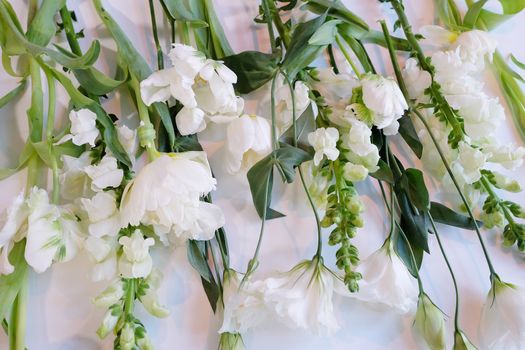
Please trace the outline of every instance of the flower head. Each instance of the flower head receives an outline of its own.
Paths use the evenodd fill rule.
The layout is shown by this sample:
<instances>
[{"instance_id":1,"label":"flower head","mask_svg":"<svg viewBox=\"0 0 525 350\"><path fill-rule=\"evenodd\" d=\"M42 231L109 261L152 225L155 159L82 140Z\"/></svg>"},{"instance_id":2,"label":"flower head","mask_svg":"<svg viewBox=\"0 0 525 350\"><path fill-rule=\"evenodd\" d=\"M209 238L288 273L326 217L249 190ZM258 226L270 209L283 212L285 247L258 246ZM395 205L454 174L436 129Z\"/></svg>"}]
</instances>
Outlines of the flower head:
<instances>
[{"instance_id":1,"label":"flower head","mask_svg":"<svg viewBox=\"0 0 525 350\"><path fill-rule=\"evenodd\" d=\"M118 168L118 164L116 158L110 155L106 154L101 160L98 164L88 166L83 169L90 178L91 178L92 182L91 187L94 192L99 192L109 187L118 187L122 181L123 177L123 170Z\"/></svg>"},{"instance_id":2,"label":"flower head","mask_svg":"<svg viewBox=\"0 0 525 350\"><path fill-rule=\"evenodd\" d=\"M460 330L456 330L455 333L454 343L453 350L477 350L477 349L472 343L466 335L465 333L464 333Z\"/></svg>"},{"instance_id":3,"label":"flower head","mask_svg":"<svg viewBox=\"0 0 525 350\"><path fill-rule=\"evenodd\" d=\"M70 140L76 145L80 146L88 143L91 147L95 147L95 140L99 135L99 131L96 127L96 119L97 117L95 113L88 109L81 109L77 111L73 110L69 113L69 118L71 122L70 134L65 135L63 138L56 143L58 145L66 142Z\"/></svg>"},{"instance_id":4,"label":"flower head","mask_svg":"<svg viewBox=\"0 0 525 350\"><path fill-rule=\"evenodd\" d=\"M419 298L415 321L415 326L418 330L420 334L424 339L431 350L439 350L446 349L445 322L443 313L430 299L425 293L422 293Z\"/></svg>"},{"instance_id":5,"label":"flower head","mask_svg":"<svg viewBox=\"0 0 525 350\"><path fill-rule=\"evenodd\" d=\"M318 128L313 132L309 133L308 138L309 143L312 145L315 151L314 162L315 166L319 165L325 155L329 160L336 160L339 155L339 151L336 146L339 138L339 133L337 129L332 127L327 128Z\"/></svg>"},{"instance_id":6,"label":"flower head","mask_svg":"<svg viewBox=\"0 0 525 350\"><path fill-rule=\"evenodd\" d=\"M144 238L144 236L140 230L135 230L130 237L124 236L119 239L119 243L123 246L123 253L119 260L119 271L124 278L142 278L148 276L152 269L152 259L149 253L149 248L155 244L153 238Z\"/></svg>"}]
</instances>

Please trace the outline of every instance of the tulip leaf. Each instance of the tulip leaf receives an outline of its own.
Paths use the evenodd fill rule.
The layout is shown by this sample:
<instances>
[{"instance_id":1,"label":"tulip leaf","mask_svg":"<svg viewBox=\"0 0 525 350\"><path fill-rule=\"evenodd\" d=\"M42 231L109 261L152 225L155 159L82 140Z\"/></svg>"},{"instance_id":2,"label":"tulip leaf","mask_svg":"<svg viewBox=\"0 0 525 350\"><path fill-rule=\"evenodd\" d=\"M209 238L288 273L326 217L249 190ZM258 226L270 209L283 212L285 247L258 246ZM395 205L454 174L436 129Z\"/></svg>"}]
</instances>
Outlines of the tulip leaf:
<instances>
[{"instance_id":1,"label":"tulip leaf","mask_svg":"<svg viewBox=\"0 0 525 350\"><path fill-rule=\"evenodd\" d=\"M208 282L210 282L213 278L212 274L209 267L207 260L207 254L205 241L188 240L187 247L187 254L188 260L195 270L199 273L202 278Z\"/></svg>"},{"instance_id":2,"label":"tulip leaf","mask_svg":"<svg viewBox=\"0 0 525 350\"><path fill-rule=\"evenodd\" d=\"M0 108L4 107L6 105L14 99L24 91L26 85L26 81L22 80L19 85L9 92L0 98Z\"/></svg>"},{"instance_id":3,"label":"tulip leaf","mask_svg":"<svg viewBox=\"0 0 525 350\"><path fill-rule=\"evenodd\" d=\"M404 171L399 181L400 187L404 189L410 201L418 210L423 211L429 211L430 205L429 194L425 184L423 174L419 169L409 168Z\"/></svg>"},{"instance_id":4,"label":"tulip leaf","mask_svg":"<svg viewBox=\"0 0 525 350\"><path fill-rule=\"evenodd\" d=\"M214 59L220 59L226 56L234 55L234 53L228 41L223 28L218 18L214 9L212 0L202 0L204 5L205 21L208 23L209 27L208 31L213 45L214 51Z\"/></svg>"},{"instance_id":5,"label":"tulip leaf","mask_svg":"<svg viewBox=\"0 0 525 350\"><path fill-rule=\"evenodd\" d=\"M29 26L26 36L29 41L37 45L46 47L56 33L57 28L55 18L56 13L66 4L66 0L43 0L39 8Z\"/></svg>"},{"instance_id":6,"label":"tulip leaf","mask_svg":"<svg viewBox=\"0 0 525 350\"><path fill-rule=\"evenodd\" d=\"M399 132L402 137L407 144L418 158L421 158L423 150L423 146L420 141L411 119L406 115L398 120L400 125Z\"/></svg>"},{"instance_id":7,"label":"tulip leaf","mask_svg":"<svg viewBox=\"0 0 525 350\"><path fill-rule=\"evenodd\" d=\"M14 55L19 55L25 52L25 47L18 39L16 33L22 33L23 31L22 27L11 4L5 0L0 0L0 44L2 48L3 61L5 56Z\"/></svg>"},{"instance_id":8,"label":"tulip leaf","mask_svg":"<svg viewBox=\"0 0 525 350\"><path fill-rule=\"evenodd\" d=\"M364 30L368 30L369 28L365 21L355 14L346 8L343 3L339 0L306 0L306 9L317 14L322 15L327 13L331 16L340 19Z\"/></svg>"},{"instance_id":9,"label":"tulip leaf","mask_svg":"<svg viewBox=\"0 0 525 350\"><path fill-rule=\"evenodd\" d=\"M384 181L388 183L393 184L394 182L394 177L392 171L389 167L386 162L381 159L380 159L378 163L379 169L375 172L369 175L381 181Z\"/></svg>"},{"instance_id":10,"label":"tulip leaf","mask_svg":"<svg viewBox=\"0 0 525 350\"><path fill-rule=\"evenodd\" d=\"M7 317L18 293L28 277L28 266L24 258L25 244L25 238L14 245L9 255L9 261L14 267L13 273L6 275L0 275L0 294L3 298L0 298L0 321Z\"/></svg>"},{"instance_id":11,"label":"tulip leaf","mask_svg":"<svg viewBox=\"0 0 525 350\"><path fill-rule=\"evenodd\" d=\"M229 56L223 58L224 63L237 75L237 82L235 86L236 90L241 94L246 94L262 86L274 77L278 69L279 57L276 55L270 54L266 54L256 51L245 51L235 55Z\"/></svg>"},{"instance_id":12,"label":"tulip leaf","mask_svg":"<svg viewBox=\"0 0 525 350\"><path fill-rule=\"evenodd\" d=\"M321 25L321 26L312 36L308 41L308 45L316 45L320 46L332 44L334 41L337 34L337 25L343 22L340 20L329 20Z\"/></svg>"},{"instance_id":13,"label":"tulip leaf","mask_svg":"<svg viewBox=\"0 0 525 350\"><path fill-rule=\"evenodd\" d=\"M160 0L163 7L167 12L172 19L184 22L190 22L200 27L203 27L207 26L206 22L201 20L193 13L189 10L187 6L183 0Z\"/></svg>"},{"instance_id":14,"label":"tulip leaf","mask_svg":"<svg viewBox=\"0 0 525 350\"><path fill-rule=\"evenodd\" d=\"M435 221L443 224L460 228L470 230L475 230L474 220L464 215L460 214L444 205L440 203L436 202L431 202L430 214ZM482 225L482 221L477 221L479 227Z\"/></svg>"},{"instance_id":15,"label":"tulip leaf","mask_svg":"<svg viewBox=\"0 0 525 350\"><path fill-rule=\"evenodd\" d=\"M520 61L512 54L510 56L511 60L515 63L514 64L523 70L525 70L525 63L524 63Z\"/></svg>"},{"instance_id":16,"label":"tulip leaf","mask_svg":"<svg viewBox=\"0 0 525 350\"><path fill-rule=\"evenodd\" d=\"M470 5L468 10L464 17L463 22L463 26L467 28L472 29L474 28L483 8L483 7L487 2L489 0L480 0Z\"/></svg>"},{"instance_id":17,"label":"tulip leaf","mask_svg":"<svg viewBox=\"0 0 525 350\"><path fill-rule=\"evenodd\" d=\"M217 304L219 300L220 296L220 288L215 279L213 279L209 282L205 280L205 279L201 277L201 281L203 286L203 288L214 313L216 312L217 308Z\"/></svg>"},{"instance_id":18,"label":"tulip leaf","mask_svg":"<svg viewBox=\"0 0 525 350\"><path fill-rule=\"evenodd\" d=\"M475 23L477 27L487 30L491 30L508 20L520 12L525 8L525 0L498 0L502 7L502 13L497 13L483 8L479 9L479 13L475 14L478 10L478 6L483 5L489 1L485 0L481 0L471 5L467 14L472 10L475 13L471 16L476 18L476 22L472 23ZM471 22L473 20L468 20Z\"/></svg>"}]
</instances>

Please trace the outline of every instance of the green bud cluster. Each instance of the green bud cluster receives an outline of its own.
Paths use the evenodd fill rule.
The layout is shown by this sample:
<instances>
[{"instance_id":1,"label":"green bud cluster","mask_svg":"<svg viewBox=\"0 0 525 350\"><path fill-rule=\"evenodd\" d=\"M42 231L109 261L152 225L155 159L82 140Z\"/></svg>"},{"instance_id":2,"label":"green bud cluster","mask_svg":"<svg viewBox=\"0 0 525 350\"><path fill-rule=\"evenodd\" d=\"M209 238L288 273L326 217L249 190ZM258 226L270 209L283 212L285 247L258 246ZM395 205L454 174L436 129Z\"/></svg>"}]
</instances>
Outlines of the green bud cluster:
<instances>
[{"instance_id":1,"label":"green bud cluster","mask_svg":"<svg viewBox=\"0 0 525 350\"><path fill-rule=\"evenodd\" d=\"M363 205L352 183L345 181L342 176L336 175L336 184L329 187L327 210L321 224L325 229L335 225L330 234L328 243L333 246L340 245L336 253L337 262L336 263L338 268L345 272L344 281L351 292L357 292L359 288L358 281L362 278L361 274L352 269L359 263L358 248L351 243L351 239L355 237L358 228L363 227L363 222L361 214L364 209Z\"/></svg>"}]
</instances>

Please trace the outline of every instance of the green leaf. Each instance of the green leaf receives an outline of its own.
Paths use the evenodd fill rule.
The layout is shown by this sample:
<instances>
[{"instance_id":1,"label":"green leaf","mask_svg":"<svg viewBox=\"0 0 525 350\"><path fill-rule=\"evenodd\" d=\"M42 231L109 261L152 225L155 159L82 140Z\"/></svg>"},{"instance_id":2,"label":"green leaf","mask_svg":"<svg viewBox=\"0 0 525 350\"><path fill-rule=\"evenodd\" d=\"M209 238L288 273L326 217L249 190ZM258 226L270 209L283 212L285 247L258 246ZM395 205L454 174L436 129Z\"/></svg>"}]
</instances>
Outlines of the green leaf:
<instances>
[{"instance_id":1,"label":"green leaf","mask_svg":"<svg viewBox=\"0 0 525 350\"><path fill-rule=\"evenodd\" d=\"M208 265L207 258L206 245L204 241L188 240L187 247L187 256L190 263L205 281L210 282L213 278L210 269Z\"/></svg>"},{"instance_id":2,"label":"green leaf","mask_svg":"<svg viewBox=\"0 0 525 350\"><path fill-rule=\"evenodd\" d=\"M217 283L213 278L210 282L206 281L205 279L201 277L201 281L203 286L203 288L206 294L211 307L212 307L213 312L216 312L217 307L217 303L219 299L220 295L220 288Z\"/></svg>"},{"instance_id":3,"label":"green leaf","mask_svg":"<svg viewBox=\"0 0 525 350\"><path fill-rule=\"evenodd\" d=\"M481 10L476 23L478 27L488 30L491 30L510 19L515 15L522 11L525 7L525 0L499 0L502 6L503 12L501 13L497 13L487 10L483 9Z\"/></svg>"},{"instance_id":4,"label":"green leaf","mask_svg":"<svg viewBox=\"0 0 525 350\"><path fill-rule=\"evenodd\" d=\"M381 31L371 29L365 30L359 27L354 26L348 23L343 23L338 26L338 31L345 39L352 38L361 42L366 43L370 43L386 47L386 43L384 35ZM407 40L393 36L391 36L392 43L394 48L399 51L411 51L411 47Z\"/></svg>"},{"instance_id":5,"label":"green leaf","mask_svg":"<svg viewBox=\"0 0 525 350\"><path fill-rule=\"evenodd\" d=\"M15 267L14 272L8 275L0 275L0 321L7 317L17 295L22 285L28 277L28 266L24 258L25 244L25 238L24 240L17 242L14 246L9 255L9 262Z\"/></svg>"},{"instance_id":6,"label":"green leaf","mask_svg":"<svg viewBox=\"0 0 525 350\"><path fill-rule=\"evenodd\" d=\"M281 174L283 174L286 182L291 183L295 180L295 168L302 164L302 163L312 159L312 155L309 153L299 148L284 144L284 145L275 151L276 159L276 166L281 170Z\"/></svg>"},{"instance_id":7,"label":"green leaf","mask_svg":"<svg viewBox=\"0 0 525 350\"><path fill-rule=\"evenodd\" d=\"M309 41L317 31L323 24L326 18L326 14L325 14L307 22L298 24L294 31L291 39L291 43L287 51L282 65L283 69L287 71L289 78L293 81L298 72L309 65L312 61L316 59L323 50L325 46L323 45L312 45L308 44Z\"/></svg>"},{"instance_id":8,"label":"green leaf","mask_svg":"<svg viewBox=\"0 0 525 350\"><path fill-rule=\"evenodd\" d=\"M189 22L199 27L203 27L207 26L207 23L198 18L195 14L190 11L183 0L161 0L163 7L168 13L172 19L184 22Z\"/></svg>"},{"instance_id":9,"label":"green leaf","mask_svg":"<svg viewBox=\"0 0 525 350\"><path fill-rule=\"evenodd\" d=\"M106 10L102 7L101 0L93 0L97 12L99 16L117 44L118 52L121 59L125 64L131 73L140 81L144 80L151 75L152 71L148 64L135 48L132 43L117 23ZM175 140L175 132L167 106L163 103L158 102L153 104L150 110L154 111L157 116L159 116L168 134L171 146L173 147Z\"/></svg>"},{"instance_id":10,"label":"green leaf","mask_svg":"<svg viewBox=\"0 0 525 350\"><path fill-rule=\"evenodd\" d=\"M511 60L515 63L514 64L523 70L525 70L525 63L524 63L520 61L512 54L510 56Z\"/></svg>"},{"instance_id":11,"label":"green leaf","mask_svg":"<svg viewBox=\"0 0 525 350\"><path fill-rule=\"evenodd\" d=\"M256 210L260 217L263 218L266 210L266 219L268 220L276 218L283 217L284 215L270 208L271 200L271 196L273 185L273 173L274 159L272 153L255 164L247 173L247 177L250 187L253 202Z\"/></svg>"},{"instance_id":12,"label":"green leaf","mask_svg":"<svg viewBox=\"0 0 525 350\"><path fill-rule=\"evenodd\" d=\"M436 202L431 202L430 214L435 221L443 224L460 228L470 230L475 230L474 220L451 209L440 203ZM478 225L481 226L483 222L477 221Z\"/></svg>"},{"instance_id":13,"label":"green leaf","mask_svg":"<svg viewBox=\"0 0 525 350\"><path fill-rule=\"evenodd\" d=\"M404 140L418 158L421 158L423 150L423 146L421 143L416 131L414 127L411 119L406 115L398 120L400 124L399 131Z\"/></svg>"},{"instance_id":14,"label":"green leaf","mask_svg":"<svg viewBox=\"0 0 525 350\"><path fill-rule=\"evenodd\" d=\"M28 141L25 145L19 157L18 163L16 167L14 168L0 168L0 180L6 179L7 178L13 175L19 171L26 165L29 160L34 154L34 148L33 148L31 143Z\"/></svg>"},{"instance_id":15,"label":"green leaf","mask_svg":"<svg viewBox=\"0 0 525 350\"><path fill-rule=\"evenodd\" d=\"M242 94L246 94L262 86L274 77L278 68L279 58L277 55L267 54L255 51L245 51L235 55L229 56L223 58L224 63L237 75L237 82L235 86L236 90Z\"/></svg>"},{"instance_id":16,"label":"green leaf","mask_svg":"<svg viewBox=\"0 0 525 350\"><path fill-rule=\"evenodd\" d=\"M311 103L308 107L296 121L296 131L297 143L298 147L304 150L309 153L311 153L312 147L308 141L308 134L316 130L316 123L313 108ZM292 126L284 132L280 138L280 142L290 144L288 145L293 145L293 126Z\"/></svg>"},{"instance_id":17,"label":"green leaf","mask_svg":"<svg viewBox=\"0 0 525 350\"><path fill-rule=\"evenodd\" d=\"M363 19L356 15L352 12L348 10L340 0L308 0L306 5L306 9L310 11L321 15L327 13L331 16L345 21L355 26L365 30L369 30L369 27Z\"/></svg>"},{"instance_id":18,"label":"green leaf","mask_svg":"<svg viewBox=\"0 0 525 350\"><path fill-rule=\"evenodd\" d=\"M308 41L308 45L316 45L320 46L332 44L335 40L335 37L337 33L337 25L343 22L340 20L331 20L322 24L320 28L316 31Z\"/></svg>"},{"instance_id":19,"label":"green leaf","mask_svg":"<svg viewBox=\"0 0 525 350\"><path fill-rule=\"evenodd\" d=\"M21 93L24 91L26 84L26 80L22 80L19 84L19 85L9 92L0 98L0 108L4 107L6 105L14 99Z\"/></svg>"},{"instance_id":20,"label":"green leaf","mask_svg":"<svg viewBox=\"0 0 525 350\"><path fill-rule=\"evenodd\" d=\"M396 190L396 194L401 211L401 217L400 226L411 244L429 252L428 241L428 220L426 212L419 213L417 209L413 208L406 193L397 188Z\"/></svg>"},{"instance_id":21,"label":"green leaf","mask_svg":"<svg viewBox=\"0 0 525 350\"><path fill-rule=\"evenodd\" d=\"M386 162L381 159L380 159L378 163L379 169L375 172L369 175L381 181L384 181L388 183L393 184L394 182L394 177L392 171L388 166Z\"/></svg>"},{"instance_id":22,"label":"green leaf","mask_svg":"<svg viewBox=\"0 0 525 350\"><path fill-rule=\"evenodd\" d=\"M482 9L485 4L486 4L488 0L479 0L471 5L468 10L463 20L463 26L467 28L472 29L474 28L479 17Z\"/></svg>"},{"instance_id":23,"label":"green leaf","mask_svg":"<svg viewBox=\"0 0 525 350\"><path fill-rule=\"evenodd\" d=\"M23 31L22 27L11 4L5 0L0 0L0 9L2 10L0 18L0 44L2 48L2 59L5 60L4 56L17 55L23 54L25 51L25 47L17 38L16 33L22 33Z\"/></svg>"},{"instance_id":24,"label":"green leaf","mask_svg":"<svg viewBox=\"0 0 525 350\"><path fill-rule=\"evenodd\" d=\"M395 241L394 249L409 271L414 277L418 277L418 271L420 268L423 260L424 250L418 246L414 245L407 241L403 235L403 231L399 225L397 227L396 243ZM415 261L417 266L414 266L414 259Z\"/></svg>"},{"instance_id":25,"label":"green leaf","mask_svg":"<svg viewBox=\"0 0 525 350\"><path fill-rule=\"evenodd\" d=\"M212 0L201 0L204 2L205 16L205 20L209 26L209 32L212 40L214 51L214 59L220 59L226 56L234 55L234 53L228 41L223 28L218 18L214 9Z\"/></svg>"},{"instance_id":26,"label":"green leaf","mask_svg":"<svg viewBox=\"0 0 525 350\"><path fill-rule=\"evenodd\" d=\"M429 194L425 184L423 174L420 170L412 168L408 168L402 175L400 181L400 187L404 189L410 201L418 210L423 211L427 211L430 209L430 205Z\"/></svg>"},{"instance_id":27,"label":"green leaf","mask_svg":"<svg viewBox=\"0 0 525 350\"><path fill-rule=\"evenodd\" d=\"M66 0L43 0L39 8L29 26L26 36L29 41L37 45L45 47L51 40L55 36L57 28L55 21L55 14L66 4Z\"/></svg>"}]
</instances>

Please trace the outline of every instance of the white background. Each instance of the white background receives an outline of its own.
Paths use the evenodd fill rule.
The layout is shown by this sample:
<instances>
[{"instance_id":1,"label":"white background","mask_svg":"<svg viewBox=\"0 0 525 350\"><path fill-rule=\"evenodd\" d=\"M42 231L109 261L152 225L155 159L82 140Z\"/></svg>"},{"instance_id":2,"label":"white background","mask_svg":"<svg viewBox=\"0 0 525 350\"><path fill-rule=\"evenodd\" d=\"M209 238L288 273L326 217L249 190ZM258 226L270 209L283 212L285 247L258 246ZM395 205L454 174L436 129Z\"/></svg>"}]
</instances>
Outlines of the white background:
<instances>
[{"instance_id":1,"label":"white background","mask_svg":"<svg viewBox=\"0 0 525 350\"><path fill-rule=\"evenodd\" d=\"M86 350L111 348L112 339L101 342L95 333L104 312L90 303L106 284L90 282L90 263L83 254L70 263L57 265L42 275L31 274L28 310L27 343L29 349ZM155 253L155 263L166 274L160 297L170 308L171 314L167 319L160 320L149 317L139 305L137 309L157 349L216 349L220 317L213 316L197 275L186 262L184 249L159 249ZM386 311L373 310L352 300L336 298L336 313L341 326L340 330L333 338L320 338L279 326L269 325L246 334L244 338L248 349L371 349L409 349L424 348L415 341L410 318L402 318ZM261 278L273 270L287 270L300 260L311 257L315 250L315 225L304 196L298 187L277 185L274 208L287 214L286 218L268 222L260 258L261 265L257 273ZM233 177L226 175L221 164L221 142L211 141L206 143L218 181L218 189L213 196L225 212L233 266L242 272L254 250L260 223L251 202L248 186L243 174ZM460 284L461 302L461 326L476 344L480 311L489 287L488 271L474 233L442 228L442 235ZM268 50L265 27L253 25L252 19L257 15L257 3L252 0L215 0L216 7L235 52L250 49ZM105 0L106 7L133 40L135 45L153 67L156 63L146 0ZM26 111L30 97L27 89L25 96L0 111L0 167L14 166L24 143L27 127ZM364 258L380 246L387 232L384 210L377 192L372 183L362 183L358 188L367 207L365 225L355 240ZM436 243L431 243L432 254L425 257L422 275L427 292L448 315L453 316L454 302L452 283ZM85 28L86 39L99 38L103 45L103 52L96 66L108 73L113 73L115 48L101 24L89 0L68 1L79 19L76 29ZM500 236L498 232L486 232L486 239L498 272L507 281L525 285L524 263L521 255L501 247ZM503 53L514 52L518 58L525 59L525 49L522 44L525 27L525 15L519 15L493 33ZM346 4L374 27L378 27L377 20L384 18L391 24L395 21L391 10L377 1L346 0ZM433 21L434 8L431 0L405 0L408 16L416 28ZM0 208L4 209L23 187L25 174L21 173L0 183ZM117 93L105 106L107 110L134 123L130 99ZM507 124L499 134L507 140L520 143L509 116ZM376 66L390 72L390 63L384 59L382 50L372 46ZM17 82L0 71L0 96L14 87ZM26 0L12 0L12 4L25 24ZM499 94L491 75L487 74L487 89L494 95ZM329 264L333 262L334 249L325 245L325 256ZM59 112L63 113L68 102L62 92ZM0 334L0 349L7 348L7 338ZM452 343L452 318L448 321L450 345ZM514 173L524 181L522 168ZM522 197L515 195L513 199L525 205ZM203 137L213 141L216 137L209 134ZM439 188L439 184L429 182L431 188ZM85 49L89 43L87 39L81 42Z\"/></svg>"}]
</instances>

